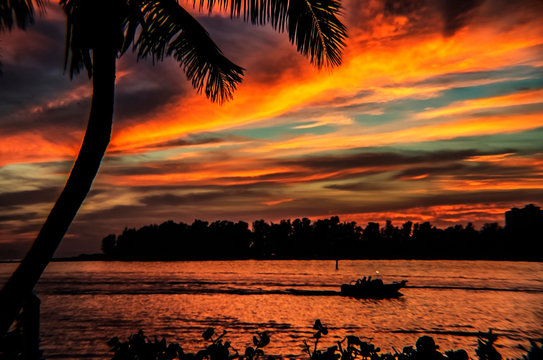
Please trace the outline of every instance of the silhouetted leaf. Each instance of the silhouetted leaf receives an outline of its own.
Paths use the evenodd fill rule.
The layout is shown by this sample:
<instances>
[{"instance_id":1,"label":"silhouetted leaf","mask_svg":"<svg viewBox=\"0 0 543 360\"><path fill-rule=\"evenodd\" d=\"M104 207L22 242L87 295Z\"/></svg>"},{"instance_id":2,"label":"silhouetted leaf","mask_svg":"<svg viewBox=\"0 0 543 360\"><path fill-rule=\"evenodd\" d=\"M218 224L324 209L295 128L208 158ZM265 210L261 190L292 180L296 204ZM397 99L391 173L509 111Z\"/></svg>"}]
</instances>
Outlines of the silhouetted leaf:
<instances>
[{"instance_id":1,"label":"silhouetted leaf","mask_svg":"<svg viewBox=\"0 0 543 360\"><path fill-rule=\"evenodd\" d=\"M255 352L254 348L249 346L245 350L245 356L248 357L252 358L254 356Z\"/></svg>"},{"instance_id":2,"label":"silhouetted leaf","mask_svg":"<svg viewBox=\"0 0 543 360\"><path fill-rule=\"evenodd\" d=\"M34 2L39 8L44 9L45 4L44 0L0 0L0 31L11 30L15 24L18 28L25 29L27 25L33 23L35 13Z\"/></svg>"},{"instance_id":3,"label":"silhouetted leaf","mask_svg":"<svg viewBox=\"0 0 543 360\"><path fill-rule=\"evenodd\" d=\"M107 343L108 346L113 347L120 343L120 341L118 337L114 337L110 339Z\"/></svg>"},{"instance_id":4,"label":"silhouetted leaf","mask_svg":"<svg viewBox=\"0 0 543 360\"><path fill-rule=\"evenodd\" d=\"M361 341L359 337L352 335L348 335L347 337L346 335L347 341L348 346L357 345L361 345Z\"/></svg>"},{"instance_id":5,"label":"silhouetted leaf","mask_svg":"<svg viewBox=\"0 0 543 360\"><path fill-rule=\"evenodd\" d=\"M207 32L194 17L174 0L149 1L143 8L147 25L146 30L142 32L136 43L139 58L151 55L154 59L161 60L166 56L171 56L178 61L195 89L199 92L203 91L210 100L221 102L231 99L234 91L242 79L244 69L236 65L226 58Z\"/></svg>"},{"instance_id":6,"label":"silhouetted leaf","mask_svg":"<svg viewBox=\"0 0 543 360\"><path fill-rule=\"evenodd\" d=\"M316 319L314 323L313 328L315 330L319 330L323 328L321 327L323 327L321 322L320 319Z\"/></svg>"},{"instance_id":7,"label":"silhouetted leaf","mask_svg":"<svg viewBox=\"0 0 543 360\"><path fill-rule=\"evenodd\" d=\"M270 340L269 336L268 336L267 332L261 332L263 333L258 333L258 334L260 338L258 343L258 347L264 347L269 344Z\"/></svg>"},{"instance_id":8,"label":"silhouetted leaf","mask_svg":"<svg viewBox=\"0 0 543 360\"><path fill-rule=\"evenodd\" d=\"M338 17L341 12L341 4L339 0L301 0L297 1L277 0L199 0L200 7L206 7L210 13L216 6L224 10L230 11L231 16L238 17L243 16L244 20L249 21L253 24L263 25L269 22L273 28L280 32L287 31L291 43L295 45L298 51L304 55L309 57L311 62L318 67L327 66L339 66L343 60L341 54L345 44L345 39L347 35L346 27L342 24Z\"/></svg>"},{"instance_id":9,"label":"silhouetted leaf","mask_svg":"<svg viewBox=\"0 0 543 360\"><path fill-rule=\"evenodd\" d=\"M209 327L209 328L206 329L202 335L202 336L205 340L209 340L214 334L214 328Z\"/></svg>"}]
</instances>

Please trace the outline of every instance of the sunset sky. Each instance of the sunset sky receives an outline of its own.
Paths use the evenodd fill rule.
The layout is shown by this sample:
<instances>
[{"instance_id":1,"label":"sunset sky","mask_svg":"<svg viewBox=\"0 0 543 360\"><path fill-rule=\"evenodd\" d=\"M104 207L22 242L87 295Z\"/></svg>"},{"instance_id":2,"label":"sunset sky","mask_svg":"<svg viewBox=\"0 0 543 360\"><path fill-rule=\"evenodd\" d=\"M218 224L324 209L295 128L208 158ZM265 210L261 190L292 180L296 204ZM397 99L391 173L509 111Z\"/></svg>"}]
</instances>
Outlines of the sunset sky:
<instances>
[{"instance_id":1,"label":"sunset sky","mask_svg":"<svg viewBox=\"0 0 543 360\"><path fill-rule=\"evenodd\" d=\"M439 227L472 222L478 227L488 222L502 222L505 210L531 203L543 205L543 2L498 0L343 0L343 17L349 35L341 68L318 70L288 42L288 35L276 33L270 26L255 27L219 14L211 16L191 9L229 58L246 69L246 76L231 102L218 106L195 92L177 64L171 60L153 65L151 61L137 61L130 52L118 62L117 90L112 141L93 188L56 255L65 256L99 251L102 237L125 229L170 220L192 223L194 219L244 221L304 218L318 219L337 215L344 221L394 223L430 221ZM0 77L0 258L15 258L23 255L61 190L81 141L89 111L90 82L84 73L71 80L63 71L65 19L55 0L26 32L18 31L0 35L0 54L3 73Z\"/></svg>"}]
</instances>

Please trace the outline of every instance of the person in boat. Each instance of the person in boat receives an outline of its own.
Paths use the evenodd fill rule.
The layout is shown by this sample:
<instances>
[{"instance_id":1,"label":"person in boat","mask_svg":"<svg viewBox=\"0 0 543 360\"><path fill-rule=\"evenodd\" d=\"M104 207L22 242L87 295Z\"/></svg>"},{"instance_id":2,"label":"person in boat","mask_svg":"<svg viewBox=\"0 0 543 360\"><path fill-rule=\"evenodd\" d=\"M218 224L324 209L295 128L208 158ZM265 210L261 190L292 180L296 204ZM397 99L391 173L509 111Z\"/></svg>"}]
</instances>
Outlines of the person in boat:
<instances>
[{"instance_id":1,"label":"person in boat","mask_svg":"<svg viewBox=\"0 0 543 360\"><path fill-rule=\"evenodd\" d=\"M362 279L358 279L356 282L356 286L357 284L358 286L366 283L367 281L365 275Z\"/></svg>"}]
</instances>

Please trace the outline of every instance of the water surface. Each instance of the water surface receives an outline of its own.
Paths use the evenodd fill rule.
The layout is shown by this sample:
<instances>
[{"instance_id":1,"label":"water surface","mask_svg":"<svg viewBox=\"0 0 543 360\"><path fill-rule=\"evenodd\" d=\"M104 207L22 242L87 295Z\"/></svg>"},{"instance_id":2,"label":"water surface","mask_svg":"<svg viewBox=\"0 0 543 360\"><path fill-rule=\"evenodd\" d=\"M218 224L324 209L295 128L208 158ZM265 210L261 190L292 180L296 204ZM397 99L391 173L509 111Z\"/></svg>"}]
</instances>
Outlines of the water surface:
<instances>
[{"instance_id":1,"label":"water surface","mask_svg":"<svg viewBox=\"0 0 543 360\"><path fill-rule=\"evenodd\" d=\"M191 262L67 262L50 264L36 290L42 301L41 339L46 358L112 358L105 343L113 336L124 338L142 328L147 334L179 342L185 350L192 351L200 346L201 333L209 326L228 331L227 337L238 350L243 351L256 331L268 331L273 341L265 350L268 354L302 357L303 340L311 341L313 321L318 318L329 327L331 333L322 340L323 346L327 346L349 334L361 336L387 351L413 344L420 335L432 335L442 350L465 348L473 358L477 332L491 329L499 335L499 349L505 357L521 356L518 343L528 347L528 338L543 338L543 264L522 262L453 261L345 261L341 260L337 271L333 261L213 261ZM403 290L400 298L383 300L355 299L339 295L339 285L365 275L374 275L377 270L385 281L407 279L409 287ZM4 282L17 264L0 264L0 283Z\"/></svg>"}]
</instances>

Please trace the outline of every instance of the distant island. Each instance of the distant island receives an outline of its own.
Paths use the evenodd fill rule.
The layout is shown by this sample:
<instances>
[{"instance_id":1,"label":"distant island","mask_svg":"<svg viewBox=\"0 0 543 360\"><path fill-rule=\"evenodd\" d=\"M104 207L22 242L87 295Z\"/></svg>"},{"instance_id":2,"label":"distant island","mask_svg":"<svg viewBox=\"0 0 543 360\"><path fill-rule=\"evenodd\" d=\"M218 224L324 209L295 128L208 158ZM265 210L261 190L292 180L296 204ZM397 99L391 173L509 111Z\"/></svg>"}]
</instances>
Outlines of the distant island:
<instances>
[{"instance_id":1,"label":"distant island","mask_svg":"<svg viewBox=\"0 0 543 360\"><path fill-rule=\"evenodd\" d=\"M138 229L126 228L120 235L110 234L101 241L103 254L82 255L73 260L208 260L231 259L464 259L543 261L543 211L538 207L530 204L521 209L514 208L505 213L505 228L496 223L489 223L476 230L471 223L440 229L427 222L420 223L406 222L399 227L387 221L383 228L378 223L370 222L363 228L354 222L341 222L338 215L312 222L308 219L282 220L278 223L268 223L263 220L253 221L252 230L246 222L217 221L211 222L196 220L191 224L179 223L170 220L158 225L148 225Z\"/></svg>"}]
</instances>

